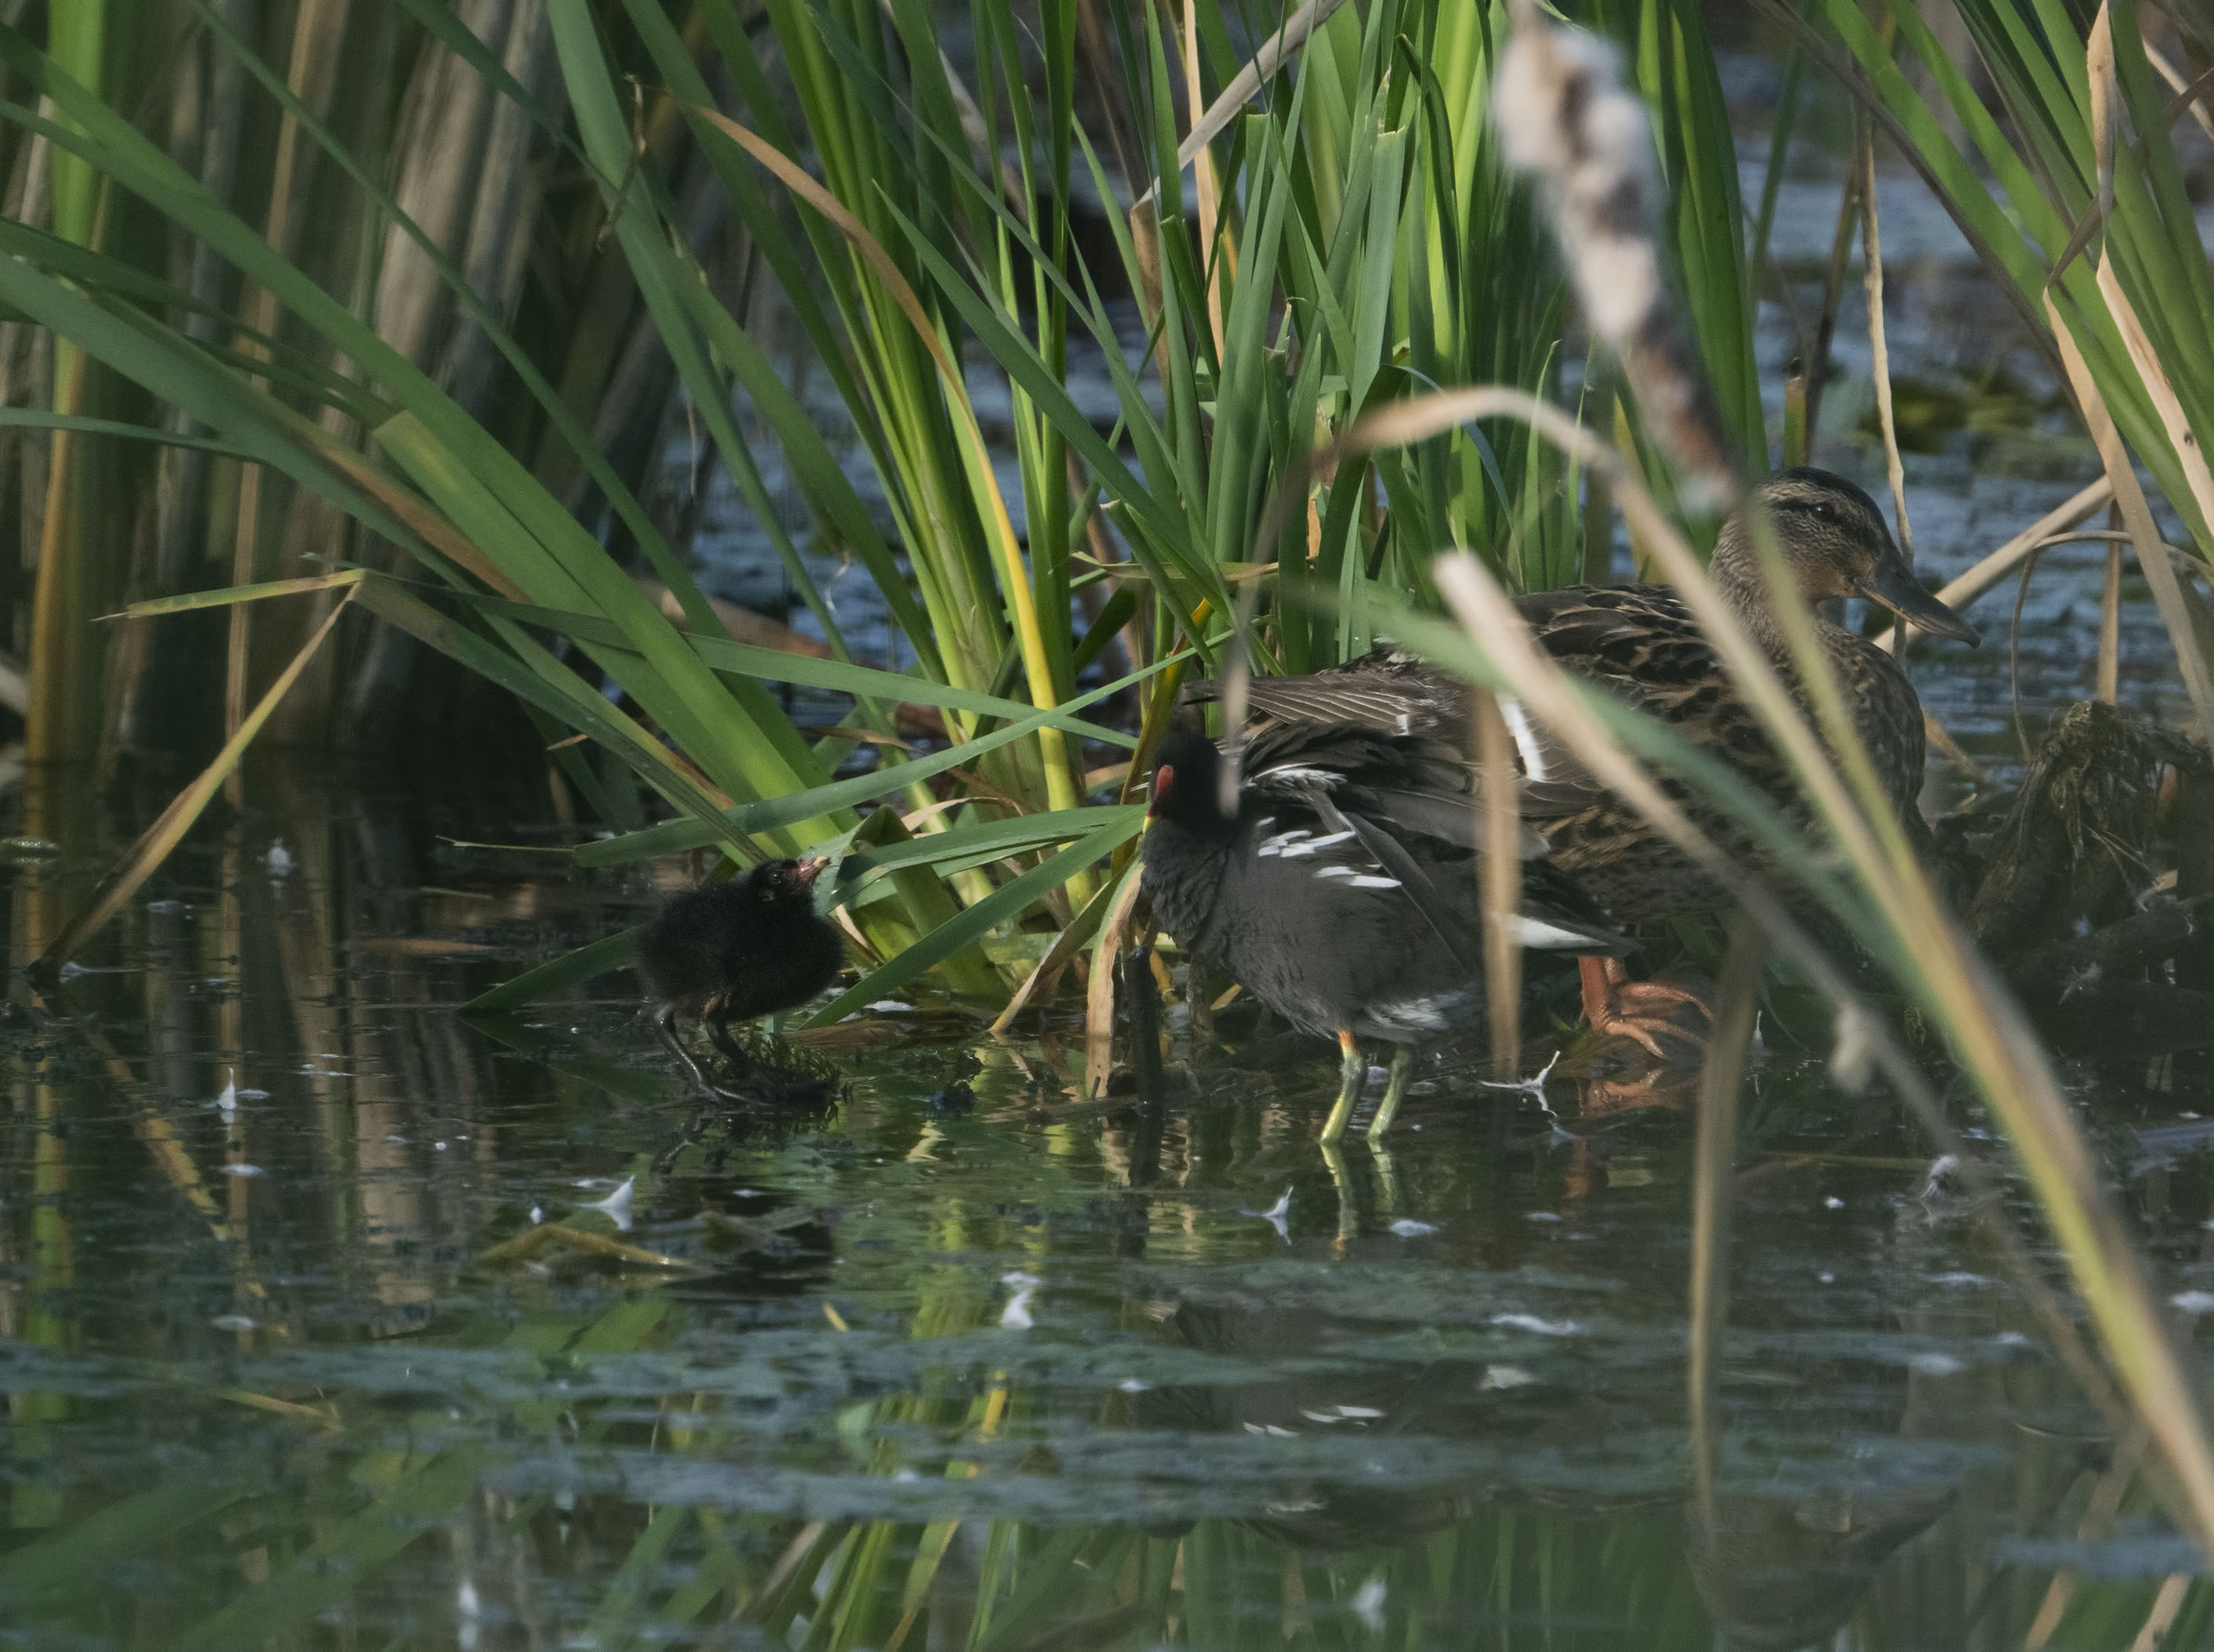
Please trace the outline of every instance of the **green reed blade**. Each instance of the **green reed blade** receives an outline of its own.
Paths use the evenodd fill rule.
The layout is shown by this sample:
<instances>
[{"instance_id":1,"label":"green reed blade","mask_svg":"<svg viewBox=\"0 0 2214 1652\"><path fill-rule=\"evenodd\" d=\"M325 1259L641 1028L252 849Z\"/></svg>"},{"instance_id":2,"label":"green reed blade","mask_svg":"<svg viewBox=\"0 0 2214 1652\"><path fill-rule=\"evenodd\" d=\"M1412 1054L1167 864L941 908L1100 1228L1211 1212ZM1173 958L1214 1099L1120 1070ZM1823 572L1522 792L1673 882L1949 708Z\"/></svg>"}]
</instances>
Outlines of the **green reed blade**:
<instances>
[{"instance_id":1,"label":"green reed blade","mask_svg":"<svg viewBox=\"0 0 2214 1652\"><path fill-rule=\"evenodd\" d=\"M1143 829L1143 818L1133 809L1129 817L1116 820L1012 879L871 973L810 1017L809 1025L827 1025L868 1003L889 995L944 958L982 937L999 924L1012 921L1037 899L1094 866Z\"/></svg>"}]
</instances>

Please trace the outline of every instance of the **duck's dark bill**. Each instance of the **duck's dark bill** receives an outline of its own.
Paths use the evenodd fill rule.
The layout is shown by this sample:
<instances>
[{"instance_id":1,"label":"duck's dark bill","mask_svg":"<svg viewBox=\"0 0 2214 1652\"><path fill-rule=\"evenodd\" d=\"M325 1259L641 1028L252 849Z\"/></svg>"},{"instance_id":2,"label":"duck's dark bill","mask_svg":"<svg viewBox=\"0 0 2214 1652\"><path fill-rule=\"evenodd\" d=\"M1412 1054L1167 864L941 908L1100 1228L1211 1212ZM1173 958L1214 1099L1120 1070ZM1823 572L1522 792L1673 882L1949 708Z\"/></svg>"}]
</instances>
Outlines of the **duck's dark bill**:
<instances>
[{"instance_id":1,"label":"duck's dark bill","mask_svg":"<svg viewBox=\"0 0 2214 1652\"><path fill-rule=\"evenodd\" d=\"M1979 633L1930 593L1916 579L1901 558L1886 557L1862 585L1862 593L1903 619L1931 633L1979 646Z\"/></svg>"}]
</instances>

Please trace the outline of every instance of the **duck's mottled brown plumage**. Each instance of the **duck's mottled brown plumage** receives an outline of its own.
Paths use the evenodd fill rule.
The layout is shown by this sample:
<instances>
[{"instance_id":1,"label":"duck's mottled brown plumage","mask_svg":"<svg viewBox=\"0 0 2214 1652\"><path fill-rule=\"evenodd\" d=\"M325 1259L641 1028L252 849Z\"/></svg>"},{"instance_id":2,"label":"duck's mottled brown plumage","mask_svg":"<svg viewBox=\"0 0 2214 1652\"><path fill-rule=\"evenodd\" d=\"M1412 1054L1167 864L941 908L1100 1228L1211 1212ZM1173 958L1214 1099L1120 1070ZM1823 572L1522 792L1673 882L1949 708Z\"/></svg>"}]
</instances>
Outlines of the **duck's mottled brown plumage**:
<instances>
[{"instance_id":1,"label":"duck's mottled brown plumage","mask_svg":"<svg viewBox=\"0 0 2214 1652\"><path fill-rule=\"evenodd\" d=\"M1402 828L1473 844L1467 687L1452 674L1385 647L1336 669L1307 676L1252 682L1245 768L1256 776L1289 765L1341 771L1362 762L1375 742L1390 743L1406 783L1371 803L1371 811ZM1809 819L1803 792L1679 596L1668 586L1581 587L1532 595L1518 603L1544 646L1563 667L1670 725L1676 733L1727 763L1796 823ZM1542 856L1618 922L1639 922L1717 905L1727 896L1510 704L1524 771L1525 854ZM1974 633L1915 585L1873 500L1850 482L1823 471L1783 471L1759 489L1796 584L1807 600L1865 594L1931 629L1972 640ZM1813 628L1894 809L1917 836L1924 738L1919 698L1893 656L1816 613ZM1712 566L1716 581L1810 713L1741 517L1725 526ZM1700 825L1757 872L1767 858L1750 837L1686 789L1672 786Z\"/></svg>"}]
</instances>

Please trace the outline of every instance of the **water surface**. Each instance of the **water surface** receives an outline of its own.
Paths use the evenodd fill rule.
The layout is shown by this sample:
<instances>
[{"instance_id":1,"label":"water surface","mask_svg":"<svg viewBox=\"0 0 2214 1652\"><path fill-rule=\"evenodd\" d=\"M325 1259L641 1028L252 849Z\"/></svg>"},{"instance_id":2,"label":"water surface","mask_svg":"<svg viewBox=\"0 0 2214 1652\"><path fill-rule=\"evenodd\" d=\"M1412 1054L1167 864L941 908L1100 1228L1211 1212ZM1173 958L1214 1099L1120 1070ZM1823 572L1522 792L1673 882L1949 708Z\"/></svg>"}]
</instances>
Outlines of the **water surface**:
<instances>
[{"instance_id":1,"label":"water surface","mask_svg":"<svg viewBox=\"0 0 2214 1652\"><path fill-rule=\"evenodd\" d=\"M654 896L645 877L577 876L545 856L455 850L439 838L479 823L271 768L250 795L286 799L205 827L45 1008L22 993L4 1034L12 1107L0 1140L0 1381L9 1394L0 1644L29 1647L1709 1648L1716 1644L1940 1647L2020 1645L2064 1563L2083 1571L2053 1645L2125 1645L2183 1554L2129 1488L2107 1424L2079 1396L2000 1246L1884 1095L1844 1096L1782 1046L1750 1080L1718 1412L1703 1436L1692 1429L1685 1373L1691 1135L1682 1085L1552 1083L1544 1097L1484 1088L1473 1058L1431 1068L1387 1151L1317 1148L1335 1068L1321 1046L1240 1035L1177 1041L1164 1105L1077 1104L1082 1038L1069 1025L1004 1043L948 1006L864 1016L824 1049L845 1089L824 1104L716 1119L686 1146L694 1110L639 1015L627 976L509 1022L473 1025L455 1006L525 964L636 920ZM2169 1291L2214 1286L2214 1184L2192 1121L2210 1105L2204 1068L2075 1074ZM47 789L20 800L9 849L14 964L34 953L128 835L108 801ZM2205 1585L2180 1579L2168 1603L2201 1611Z\"/></svg>"}]
</instances>

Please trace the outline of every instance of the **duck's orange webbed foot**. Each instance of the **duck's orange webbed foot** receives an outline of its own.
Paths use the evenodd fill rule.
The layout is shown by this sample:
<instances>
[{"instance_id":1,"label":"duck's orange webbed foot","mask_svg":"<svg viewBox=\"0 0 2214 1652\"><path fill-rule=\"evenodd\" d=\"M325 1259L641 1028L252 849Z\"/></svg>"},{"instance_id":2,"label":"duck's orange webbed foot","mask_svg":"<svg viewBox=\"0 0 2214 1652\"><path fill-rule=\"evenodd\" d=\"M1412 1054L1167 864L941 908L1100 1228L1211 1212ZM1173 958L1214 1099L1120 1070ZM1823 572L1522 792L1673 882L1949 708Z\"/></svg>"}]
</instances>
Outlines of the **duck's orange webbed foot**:
<instances>
[{"instance_id":1,"label":"duck's orange webbed foot","mask_svg":"<svg viewBox=\"0 0 2214 1652\"><path fill-rule=\"evenodd\" d=\"M1700 1059L1714 1019L1708 984L1682 978L1640 982L1629 979L1618 958L1587 956L1579 959L1585 1019L1600 1035L1625 1038L1636 1043L1665 1067Z\"/></svg>"}]
</instances>

